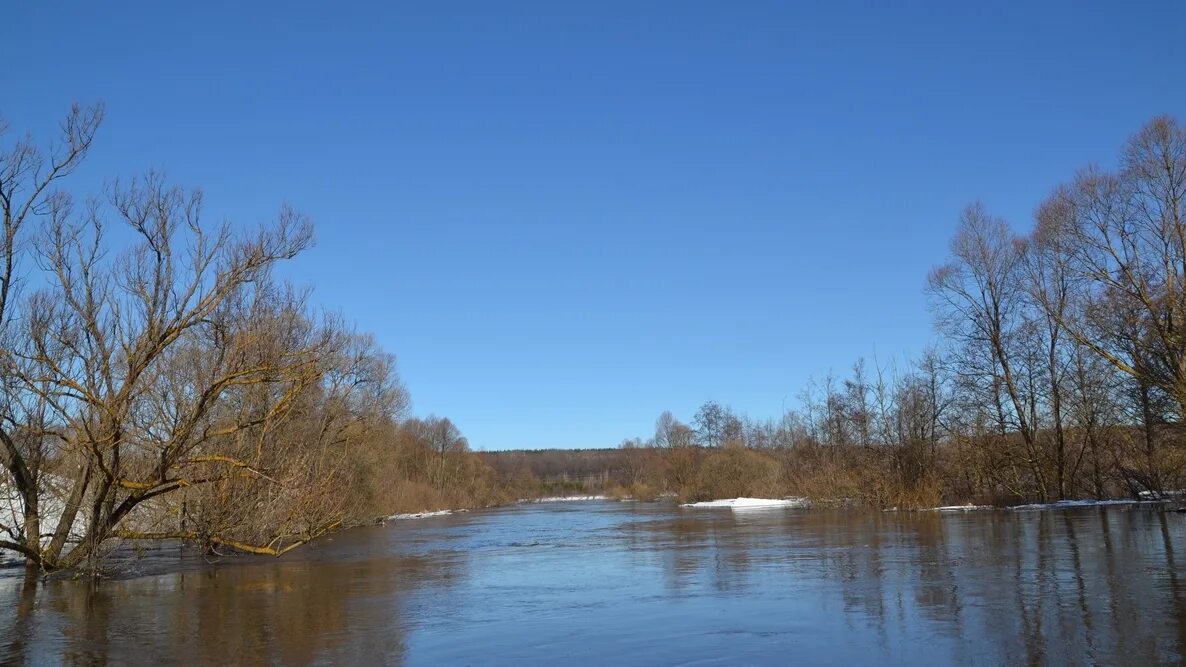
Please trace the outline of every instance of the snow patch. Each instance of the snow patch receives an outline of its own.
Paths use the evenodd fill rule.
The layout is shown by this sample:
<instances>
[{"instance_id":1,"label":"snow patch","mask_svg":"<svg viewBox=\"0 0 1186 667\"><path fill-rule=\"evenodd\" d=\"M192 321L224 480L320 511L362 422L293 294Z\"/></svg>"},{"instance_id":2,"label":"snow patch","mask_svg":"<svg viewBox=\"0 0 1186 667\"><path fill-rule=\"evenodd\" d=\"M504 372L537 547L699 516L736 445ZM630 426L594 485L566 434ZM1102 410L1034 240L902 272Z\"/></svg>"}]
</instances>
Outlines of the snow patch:
<instances>
[{"instance_id":1,"label":"snow patch","mask_svg":"<svg viewBox=\"0 0 1186 667\"><path fill-rule=\"evenodd\" d=\"M451 515L454 511L446 509L446 510L433 511L414 513L407 513L390 515L384 520L401 520L420 519L440 516Z\"/></svg>"},{"instance_id":2,"label":"snow patch","mask_svg":"<svg viewBox=\"0 0 1186 667\"><path fill-rule=\"evenodd\" d=\"M40 478L39 502L43 537L41 541L43 546L47 546L52 538L45 535L55 530L65 510L67 497L72 481L50 474L42 474ZM17 530L24 526L24 505L20 493L11 485L0 479L0 526ZM82 539L88 524L88 514L85 507L77 512L68 534L68 543L74 543ZM24 563L25 556L6 549L0 549L0 565L8 565ZM0 530L0 539L13 540L16 536Z\"/></svg>"},{"instance_id":3,"label":"snow patch","mask_svg":"<svg viewBox=\"0 0 1186 667\"><path fill-rule=\"evenodd\" d=\"M1135 505L1141 502L1136 500L1063 500L1052 503L1041 503L1022 505L1010 507L1009 509L1016 511L1049 510L1065 509L1087 507L1116 506Z\"/></svg>"},{"instance_id":4,"label":"snow patch","mask_svg":"<svg viewBox=\"0 0 1186 667\"><path fill-rule=\"evenodd\" d=\"M1152 500L1181 499L1186 498L1186 490L1168 490L1160 492L1145 490L1138 493L1140 500Z\"/></svg>"},{"instance_id":5,"label":"snow patch","mask_svg":"<svg viewBox=\"0 0 1186 667\"><path fill-rule=\"evenodd\" d=\"M772 499L739 497L739 498L715 500L684 504L680 507L695 508L727 508L736 509L777 508L811 508L811 502L805 498L794 498Z\"/></svg>"},{"instance_id":6,"label":"snow patch","mask_svg":"<svg viewBox=\"0 0 1186 667\"><path fill-rule=\"evenodd\" d=\"M549 496L541 498L519 498L519 502L580 502L596 500L610 500L610 496Z\"/></svg>"},{"instance_id":7,"label":"snow patch","mask_svg":"<svg viewBox=\"0 0 1186 667\"><path fill-rule=\"evenodd\" d=\"M965 505L956 505L931 508L930 511L947 512L956 512L981 511L994 510L995 508L990 505L977 505L967 504Z\"/></svg>"}]
</instances>

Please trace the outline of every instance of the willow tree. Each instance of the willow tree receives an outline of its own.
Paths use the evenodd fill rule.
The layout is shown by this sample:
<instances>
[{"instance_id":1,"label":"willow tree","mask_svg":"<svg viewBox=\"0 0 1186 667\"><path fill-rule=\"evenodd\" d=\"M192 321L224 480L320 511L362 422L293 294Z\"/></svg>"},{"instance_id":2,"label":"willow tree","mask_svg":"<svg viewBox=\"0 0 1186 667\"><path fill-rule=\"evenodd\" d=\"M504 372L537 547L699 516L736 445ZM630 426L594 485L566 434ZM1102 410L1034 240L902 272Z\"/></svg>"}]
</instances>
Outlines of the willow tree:
<instances>
[{"instance_id":1,"label":"willow tree","mask_svg":"<svg viewBox=\"0 0 1186 667\"><path fill-rule=\"evenodd\" d=\"M311 245L311 225L305 217L285 206L273 222L251 232L237 231L227 223L211 225L202 220L202 193L171 186L158 173L108 188L104 198L78 206L70 195L48 188L86 155L101 113L76 110L63 125L64 147L42 157L24 141L0 157L6 236L2 311L4 369L0 460L20 501L10 517L0 516L0 547L16 551L44 571L93 565L111 539L176 537L253 552L279 554L335 527L346 513L340 499L349 497L345 444L361 419L392 414L400 395L385 357L332 318L318 318L308 306L305 294L272 280L273 268ZM18 266L27 266L34 278L26 295L12 290ZM117 246L109 241L113 227L131 241ZM18 234L36 216L36 233ZM175 524L162 529L162 517L175 517Z\"/></svg>"}]
</instances>

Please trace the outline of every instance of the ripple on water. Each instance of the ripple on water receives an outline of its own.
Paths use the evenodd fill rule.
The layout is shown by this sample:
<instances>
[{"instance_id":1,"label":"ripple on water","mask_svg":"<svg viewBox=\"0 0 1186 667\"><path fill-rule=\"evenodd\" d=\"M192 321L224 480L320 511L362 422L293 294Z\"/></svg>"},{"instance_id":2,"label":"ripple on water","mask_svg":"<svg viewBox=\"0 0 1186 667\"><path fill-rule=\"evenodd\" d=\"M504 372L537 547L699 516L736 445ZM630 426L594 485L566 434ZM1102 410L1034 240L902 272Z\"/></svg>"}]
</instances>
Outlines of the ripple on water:
<instances>
[{"instance_id":1,"label":"ripple on water","mask_svg":"<svg viewBox=\"0 0 1186 667\"><path fill-rule=\"evenodd\" d=\"M15 611L0 620L0 662L54 662L65 655L77 661L185 663L378 664L809 664L1174 664L1186 656L1185 516L1119 506L1047 512L882 513L820 509L749 513L683 510L668 504L593 502L530 505L397 522L342 533L280 559L233 558L211 563L162 549L138 566L139 574L93 586L63 579L26 587L19 577L0 572L0 607Z\"/></svg>"}]
</instances>

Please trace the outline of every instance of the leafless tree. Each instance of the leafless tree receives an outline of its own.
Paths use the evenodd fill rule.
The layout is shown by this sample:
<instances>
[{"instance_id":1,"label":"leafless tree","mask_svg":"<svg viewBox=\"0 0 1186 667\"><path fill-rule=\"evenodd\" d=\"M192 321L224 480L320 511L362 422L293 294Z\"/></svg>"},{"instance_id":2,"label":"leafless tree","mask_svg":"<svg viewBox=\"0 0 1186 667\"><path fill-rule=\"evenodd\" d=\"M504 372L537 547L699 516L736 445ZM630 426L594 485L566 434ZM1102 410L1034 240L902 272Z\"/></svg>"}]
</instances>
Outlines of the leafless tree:
<instances>
[{"instance_id":1,"label":"leafless tree","mask_svg":"<svg viewBox=\"0 0 1186 667\"><path fill-rule=\"evenodd\" d=\"M307 249L312 237L308 220L284 207L274 223L249 234L202 222L202 193L169 186L159 173L107 188L105 201L92 200L79 207L68 193L49 189L87 154L102 116L101 108L74 109L62 126L61 144L42 152L26 139L0 153L0 195L5 227L0 293L3 378L0 411L0 456L9 486L21 497L18 521L0 520L0 546L23 554L30 563L47 570L93 565L110 538L181 537L263 553L281 553L338 525L342 512L318 512L311 498L342 470L342 445L370 414L398 412L403 391L391 378L386 357L331 317L318 322L304 294L271 280L271 267ZM163 531L150 524L179 496L192 500L178 527ZM16 288L20 269L34 264L42 275L39 288L23 294ZM114 224L125 228L135 240L123 251L114 251L106 237ZM219 511L228 507L249 508L255 514L248 527L241 511L237 523ZM57 506L52 524L45 524L47 502ZM39 225L22 235L35 215Z\"/></svg>"},{"instance_id":2,"label":"leafless tree","mask_svg":"<svg viewBox=\"0 0 1186 667\"><path fill-rule=\"evenodd\" d=\"M961 354L958 362L965 374L987 393L987 397L995 408L999 434L1004 441L1012 431L1020 437L1024 451L1022 462L1040 496L1046 499L1050 490L1042 460L1036 417L1035 368L1029 363L1033 348L1032 329L1026 319L1027 297L1025 288L1022 246L1005 221L991 216L982 205L975 204L964 210L959 230L951 243L952 261L933 270L927 280L940 330L952 340Z\"/></svg>"},{"instance_id":3,"label":"leafless tree","mask_svg":"<svg viewBox=\"0 0 1186 667\"><path fill-rule=\"evenodd\" d=\"M15 363L11 350L22 339L13 320L19 320L13 305L20 298L19 285L28 238L25 229L32 219L45 213L47 208L61 205L61 196L53 189L59 180L71 174L88 154L103 118L103 107L99 105L87 108L75 105L61 124L59 141L43 149L26 136L8 145L9 125L0 117L0 164L0 210L3 216L3 235L0 241L0 391L0 462L11 486L19 496L21 518L2 527L0 546L24 552L33 549L28 542L37 542L42 531L40 497L41 469L46 453L46 423L49 407L46 401L22 392L15 371Z\"/></svg>"},{"instance_id":4,"label":"leafless tree","mask_svg":"<svg viewBox=\"0 0 1186 667\"><path fill-rule=\"evenodd\" d=\"M1047 313L1079 344L1086 347L1135 380L1144 423L1149 486L1161 487L1154 460L1155 394L1161 392L1173 400L1177 419L1186 414L1186 242L1186 219L1183 202L1186 197L1186 130L1172 117L1156 117L1127 143L1118 172L1090 168L1083 171L1068 185L1058 188L1043 205L1036 236L1050 246L1067 281L1066 304L1048 297L1042 301Z\"/></svg>"},{"instance_id":5,"label":"leafless tree","mask_svg":"<svg viewBox=\"0 0 1186 667\"><path fill-rule=\"evenodd\" d=\"M726 431L732 416L731 412L725 407L714 401L706 401L697 411L693 419L696 435L699 442L706 447L718 447L726 442Z\"/></svg>"}]
</instances>

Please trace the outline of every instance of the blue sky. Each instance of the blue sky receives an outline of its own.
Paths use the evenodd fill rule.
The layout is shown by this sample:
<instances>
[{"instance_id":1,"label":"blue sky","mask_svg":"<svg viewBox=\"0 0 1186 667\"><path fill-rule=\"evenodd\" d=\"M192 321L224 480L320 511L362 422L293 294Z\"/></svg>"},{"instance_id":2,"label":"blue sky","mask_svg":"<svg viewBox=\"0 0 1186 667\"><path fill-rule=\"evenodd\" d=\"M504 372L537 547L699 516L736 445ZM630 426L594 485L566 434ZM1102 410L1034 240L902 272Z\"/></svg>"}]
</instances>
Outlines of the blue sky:
<instances>
[{"instance_id":1,"label":"blue sky","mask_svg":"<svg viewBox=\"0 0 1186 667\"><path fill-rule=\"evenodd\" d=\"M1112 162L1123 140L1155 113L1186 116L1186 3L984 3L960 8L954 3L613 2L265 3L28 3L8 7L0 27L0 111L15 128L46 137L72 100L106 102L108 117L92 158L73 183L79 191L93 190L107 178L163 166L174 181L206 189L209 217L256 225L287 201L315 218L318 245L285 271L396 354L417 412L451 416L478 448L612 446L626 436L647 435L664 408L686 418L707 398L757 417L781 414L810 376L845 371L858 356L905 359L934 340L922 287L928 267L942 262L961 207L977 198L1024 230L1039 199L1086 162Z\"/></svg>"}]
</instances>

